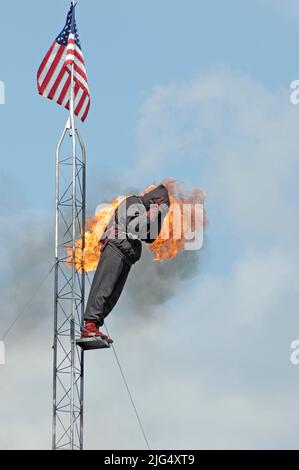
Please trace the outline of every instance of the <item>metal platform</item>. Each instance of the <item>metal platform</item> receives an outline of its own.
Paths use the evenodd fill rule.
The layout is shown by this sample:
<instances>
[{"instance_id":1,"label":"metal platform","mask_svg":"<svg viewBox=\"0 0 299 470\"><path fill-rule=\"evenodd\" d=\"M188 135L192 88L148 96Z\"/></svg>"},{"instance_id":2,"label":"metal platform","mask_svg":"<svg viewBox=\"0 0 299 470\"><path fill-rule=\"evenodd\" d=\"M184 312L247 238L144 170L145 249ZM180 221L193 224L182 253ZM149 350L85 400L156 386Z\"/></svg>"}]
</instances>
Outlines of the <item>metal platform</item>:
<instances>
[{"instance_id":1,"label":"metal platform","mask_svg":"<svg viewBox=\"0 0 299 470\"><path fill-rule=\"evenodd\" d=\"M84 350L90 350L101 349L110 348L110 346L108 342L99 337L92 337L90 338L81 338L76 340L76 344Z\"/></svg>"}]
</instances>

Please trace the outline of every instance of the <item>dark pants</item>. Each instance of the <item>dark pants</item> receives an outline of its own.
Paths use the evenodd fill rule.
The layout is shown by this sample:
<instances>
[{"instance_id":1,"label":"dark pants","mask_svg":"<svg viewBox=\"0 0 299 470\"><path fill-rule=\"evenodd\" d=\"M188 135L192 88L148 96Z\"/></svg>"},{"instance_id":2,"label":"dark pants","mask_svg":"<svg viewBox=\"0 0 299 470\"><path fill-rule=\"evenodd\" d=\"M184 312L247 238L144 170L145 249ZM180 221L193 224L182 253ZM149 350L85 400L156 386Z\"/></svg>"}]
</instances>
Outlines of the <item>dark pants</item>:
<instances>
[{"instance_id":1,"label":"dark pants","mask_svg":"<svg viewBox=\"0 0 299 470\"><path fill-rule=\"evenodd\" d=\"M118 300L121 294L127 279L130 269L130 265L116 252L108 245L107 245L101 255L100 261L94 276L90 292L84 317L85 321L95 321L99 326L103 326L104 320L114 307Z\"/></svg>"}]
</instances>

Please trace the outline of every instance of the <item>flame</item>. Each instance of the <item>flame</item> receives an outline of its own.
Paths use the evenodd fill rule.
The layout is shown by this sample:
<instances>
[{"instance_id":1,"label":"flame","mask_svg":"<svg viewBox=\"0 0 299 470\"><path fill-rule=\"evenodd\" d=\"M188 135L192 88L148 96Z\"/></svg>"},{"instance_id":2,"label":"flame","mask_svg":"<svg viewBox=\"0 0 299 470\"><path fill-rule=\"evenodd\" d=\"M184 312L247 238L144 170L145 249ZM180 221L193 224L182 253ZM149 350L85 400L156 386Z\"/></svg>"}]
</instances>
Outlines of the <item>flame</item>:
<instances>
[{"instance_id":1,"label":"flame","mask_svg":"<svg viewBox=\"0 0 299 470\"><path fill-rule=\"evenodd\" d=\"M172 259L181 253L182 253L185 247L186 239L184 233L187 233L183 229L183 208L184 204L188 204L190 207L190 219L189 221L190 227L186 227L193 232L204 228L206 224L206 220L204 212L202 219L198 220L195 217L195 204L204 204L205 194L201 189L194 189L188 194L181 183L172 179L168 179L162 183L167 187L171 204L169 211L164 220L160 234L153 244L148 246L149 250L154 254L154 261L162 261ZM175 226L175 214L179 214L180 222L180 227L179 234Z\"/></svg>"},{"instance_id":2,"label":"flame","mask_svg":"<svg viewBox=\"0 0 299 470\"><path fill-rule=\"evenodd\" d=\"M98 211L95 216L87 220L86 227L84 245L85 245L83 250L83 242L82 238L75 243L75 264L77 272L88 272L96 270L101 254L100 251L99 241L104 233L107 226L112 217L115 210L118 206L125 198L124 196L116 199L109 203ZM72 248L68 248L68 255L67 264L70 268L72 265Z\"/></svg>"},{"instance_id":3,"label":"flame","mask_svg":"<svg viewBox=\"0 0 299 470\"><path fill-rule=\"evenodd\" d=\"M169 260L175 257L183 251L185 246L186 240L182 228L179 237L175 229L175 214L177 210L181 218L181 226L183 229L183 204L189 204L191 208L190 228L193 232L198 229L204 228L206 221L205 216L198 222L194 216L195 210L195 204L204 204L205 194L201 189L193 189L190 194L185 191L182 184L172 179L169 179L162 182L168 189L171 204L170 209L164 220L160 234L153 244L147 246L152 253L154 261L160 261ZM116 209L125 198L125 195L109 203L98 211L95 216L87 221L86 226L84 245L84 250L82 239L76 241L75 246L75 265L78 272L87 272L94 271L97 267L101 255L100 250L99 241L103 234ZM68 248L67 266L72 267L72 248ZM152 185L140 194L142 195L157 187Z\"/></svg>"}]
</instances>

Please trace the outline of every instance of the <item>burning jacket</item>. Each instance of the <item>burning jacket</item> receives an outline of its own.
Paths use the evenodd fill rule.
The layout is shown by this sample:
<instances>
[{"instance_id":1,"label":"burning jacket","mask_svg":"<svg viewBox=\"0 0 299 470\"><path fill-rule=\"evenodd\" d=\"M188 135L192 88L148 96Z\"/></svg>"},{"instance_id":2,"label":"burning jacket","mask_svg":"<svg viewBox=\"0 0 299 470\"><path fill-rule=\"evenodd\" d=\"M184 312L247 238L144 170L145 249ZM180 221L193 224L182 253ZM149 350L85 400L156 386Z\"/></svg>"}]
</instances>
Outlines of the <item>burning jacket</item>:
<instances>
[{"instance_id":1,"label":"burning jacket","mask_svg":"<svg viewBox=\"0 0 299 470\"><path fill-rule=\"evenodd\" d=\"M166 215L170 205L168 190L164 185L160 185L143 196L129 196L117 208L113 217L104 236L104 246L108 243L111 248L116 251L124 258L127 263L131 265L135 263L140 259L142 251L142 242L150 244L156 240L160 233L165 215Z\"/></svg>"}]
</instances>

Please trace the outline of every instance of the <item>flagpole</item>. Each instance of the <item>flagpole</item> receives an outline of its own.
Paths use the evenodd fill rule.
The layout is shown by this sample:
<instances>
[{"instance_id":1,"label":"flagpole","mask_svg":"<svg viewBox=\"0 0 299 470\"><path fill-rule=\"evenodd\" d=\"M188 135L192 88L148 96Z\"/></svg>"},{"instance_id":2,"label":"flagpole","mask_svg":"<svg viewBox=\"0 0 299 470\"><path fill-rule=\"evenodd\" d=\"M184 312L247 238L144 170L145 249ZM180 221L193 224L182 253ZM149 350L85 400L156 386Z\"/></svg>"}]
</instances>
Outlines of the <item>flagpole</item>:
<instances>
[{"instance_id":1,"label":"flagpole","mask_svg":"<svg viewBox=\"0 0 299 470\"><path fill-rule=\"evenodd\" d=\"M53 367L53 419L52 446L53 450L64 449L72 450L83 449L83 417L84 395L84 352L76 342L76 336L80 334L80 324L83 320L85 301L85 283L84 272L78 273L78 261L76 257L76 240L82 236L82 247L84 247L84 229L82 235L82 227L85 227L86 188L86 153L85 146L77 127L75 112L76 108L76 69L70 60L68 67L70 89L68 91L68 119L56 150L56 161L55 248L54 310ZM72 27L70 33L77 35L76 31L74 6L77 2L71 1L71 5L74 25L65 24ZM63 157L64 142L67 138L70 147L67 156ZM68 250L68 259L71 263L66 262L66 250ZM62 44L70 47L70 58L72 44Z\"/></svg>"},{"instance_id":2,"label":"flagpole","mask_svg":"<svg viewBox=\"0 0 299 470\"><path fill-rule=\"evenodd\" d=\"M71 70L70 102L69 106L70 116L70 128L72 140L72 289L71 312L70 339L71 343L71 373L72 381L71 379L70 408L70 448L74 450L74 424L76 419L75 414L75 383L76 379L75 372L75 359L76 350L75 325L76 303L75 295L76 291L76 196L76 174L77 170L76 159L76 135L74 101L75 96L74 91L75 82L74 81L74 63L72 63ZM73 8L75 8L75 1L73 0L72 1Z\"/></svg>"}]
</instances>

